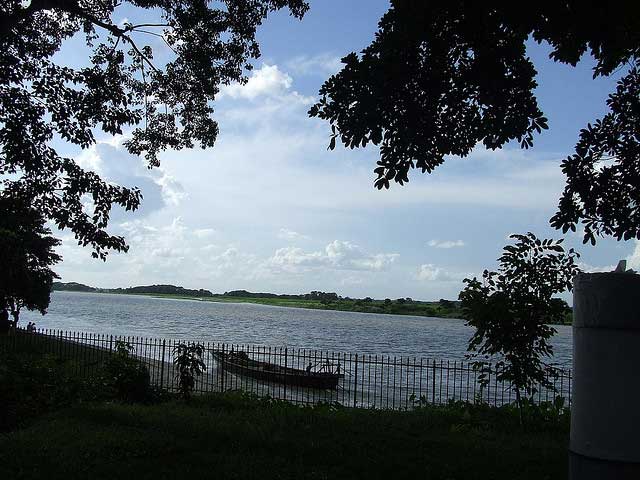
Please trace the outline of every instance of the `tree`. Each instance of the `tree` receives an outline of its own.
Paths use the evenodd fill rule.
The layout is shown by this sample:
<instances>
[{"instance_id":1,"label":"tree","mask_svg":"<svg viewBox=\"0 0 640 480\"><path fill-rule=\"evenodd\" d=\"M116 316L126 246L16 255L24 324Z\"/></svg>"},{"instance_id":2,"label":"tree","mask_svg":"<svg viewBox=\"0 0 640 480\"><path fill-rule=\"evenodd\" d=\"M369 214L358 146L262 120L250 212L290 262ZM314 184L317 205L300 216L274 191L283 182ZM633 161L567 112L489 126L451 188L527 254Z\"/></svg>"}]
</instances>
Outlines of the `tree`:
<instances>
[{"instance_id":1,"label":"tree","mask_svg":"<svg viewBox=\"0 0 640 480\"><path fill-rule=\"evenodd\" d=\"M441 298L438 303L439 303L440 306L445 309L450 309L454 307L454 303L452 301L444 299Z\"/></svg>"},{"instance_id":2,"label":"tree","mask_svg":"<svg viewBox=\"0 0 640 480\"><path fill-rule=\"evenodd\" d=\"M59 277L50 269L62 258L53 250L61 242L52 237L50 229L46 227L44 217L34 208L8 198L0 196L0 264L3 268L0 278L0 307L10 309L15 321L18 322L21 309L37 310L44 314L49 305L53 280Z\"/></svg>"},{"instance_id":3,"label":"tree","mask_svg":"<svg viewBox=\"0 0 640 480\"><path fill-rule=\"evenodd\" d=\"M544 364L542 359L552 355L553 350L548 341L556 331L548 323L563 323L566 311L564 305L552 296L572 289L572 279L579 271L575 261L580 255L572 249L565 252L561 240L539 239L532 233L512 235L515 244L506 246L499 260L498 272L484 270L482 282L476 278L463 280L466 286L459 296L469 325L476 329L468 344L470 356L477 359L476 367L482 367L488 358L497 357L496 372L498 381L507 381L515 391L518 405L522 407L521 394L533 395L538 384L552 388L547 376L554 373L553 368ZM479 377L481 382L486 381L486 372L481 368Z\"/></svg>"},{"instance_id":4,"label":"tree","mask_svg":"<svg viewBox=\"0 0 640 480\"><path fill-rule=\"evenodd\" d=\"M295 18L301 18L309 7L303 0L223 0L213 3L200 0L61 0L6 0L0 4L0 173L0 195L19 198L37 208L61 229L70 228L80 244L92 247L94 256L104 259L109 250L127 251L125 239L107 232L111 208L116 204L127 210L136 210L142 197L139 189L115 185L80 167L73 159L61 155L50 145L53 140L82 148L91 147L100 131L110 135L129 133L124 145L131 154L144 155L150 169L160 164L158 156L163 150L213 146L218 134L218 124L212 117L214 101L221 85L247 81L244 72L251 69L250 59L259 58L260 52L255 36L256 29L270 12L287 7ZM89 66L74 68L59 64L54 56L66 40L76 35L85 36ZM144 44L148 38L163 42L171 58L162 62L155 59L152 47ZM155 18L145 23L118 22L125 6L129 17L145 15Z\"/></svg>"},{"instance_id":5,"label":"tree","mask_svg":"<svg viewBox=\"0 0 640 480\"><path fill-rule=\"evenodd\" d=\"M206 365L202 359L206 351L204 345L197 343L179 343L173 347L173 363L177 370L175 377L178 384L178 392L185 400L189 400L194 389L196 380L207 369Z\"/></svg>"},{"instance_id":6,"label":"tree","mask_svg":"<svg viewBox=\"0 0 640 480\"><path fill-rule=\"evenodd\" d=\"M621 68L629 70L607 102L611 112L582 131L574 154L563 161L562 169L567 177L567 184L551 224L565 232L581 223L584 228L584 242L595 244L597 235L611 235L619 239L640 238L640 136L640 75L635 63L640 53L640 5L636 2L535 2L524 8L519 4L506 2L424 1L392 0L392 6L382 18L374 40L360 55L351 53L342 59L343 69L328 79L320 89L320 99L309 111L309 115L327 120L331 126L329 149L334 149L338 138L347 148L363 147L370 143L381 146L374 186L388 189L392 180L402 185L409 180L409 170L415 168L430 173L450 155L467 156L479 142L489 149L498 149L510 141L518 141L522 148L531 148L535 134L547 128L547 120L538 106L534 91L537 85L535 68L526 54L526 41L547 42L552 46L551 59L575 66L584 52L590 52L596 61L594 76L607 76Z\"/></svg>"}]
</instances>

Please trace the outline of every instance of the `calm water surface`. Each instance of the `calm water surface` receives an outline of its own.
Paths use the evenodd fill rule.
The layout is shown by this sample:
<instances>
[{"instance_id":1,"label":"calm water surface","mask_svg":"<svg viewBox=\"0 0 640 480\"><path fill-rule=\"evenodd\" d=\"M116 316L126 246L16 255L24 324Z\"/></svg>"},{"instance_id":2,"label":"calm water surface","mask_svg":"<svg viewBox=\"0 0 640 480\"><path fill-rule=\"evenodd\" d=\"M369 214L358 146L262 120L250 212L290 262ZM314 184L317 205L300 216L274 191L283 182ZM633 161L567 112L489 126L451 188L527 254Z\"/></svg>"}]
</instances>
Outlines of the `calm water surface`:
<instances>
[{"instance_id":1,"label":"calm water surface","mask_svg":"<svg viewBox=\"0 0 640 480\"><path fill-rule=\"evenodd\" d=\"M182 339L275 346L283 346L324 350L445 359L463 359L468 339L474 330L465 325L463 320L303 309L250 304L218 303L194 300L181 300L123 295L70 292L53 292L48 314L44 316L31 312L21 314L21 323L35 321L38 327L94 333ZM552 362L569 366L571 362L572 330L567 326L556 326L558 332L551 341L556 352Z\"/></svg>"}]
</instances>

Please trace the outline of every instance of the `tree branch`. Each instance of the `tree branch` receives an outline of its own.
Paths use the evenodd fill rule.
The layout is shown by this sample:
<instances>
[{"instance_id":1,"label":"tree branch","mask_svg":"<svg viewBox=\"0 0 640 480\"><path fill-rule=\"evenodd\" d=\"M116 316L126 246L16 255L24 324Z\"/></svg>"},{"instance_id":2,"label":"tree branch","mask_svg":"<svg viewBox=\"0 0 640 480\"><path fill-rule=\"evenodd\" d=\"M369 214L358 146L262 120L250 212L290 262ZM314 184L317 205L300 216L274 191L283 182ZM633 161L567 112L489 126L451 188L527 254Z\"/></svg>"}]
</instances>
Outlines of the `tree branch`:
<instances>
[{"instance_id":1,"label":"tree branch","mask_svg":"<svg viewBox=\"0 0 640 480\"><path fill-rule=\"evenodd\" d=\"M113 24L100 19L88 11L84 10L78 5L77 0L32 0L28 7L7 15L0 16L0 24L7 33L19 23L39 11L55 9L74 15L106 30L115 36L121 38L129 43L139 57L151 67L154 71L159 72L147 56L145 56L133 40L127 33L133 29L133 26L125 29L119 27ZM160 26L163 24L146 24L149 26Z\"/></svg>"},{"instance_id":2,"label":"tree branch","mask_svg":"<svg viewBox=\"0 0 640 480\"><path fill-rule=\"evenodd\" d=\"M8 35L11 30L21 22L25 20L37 12L44 10L59 9L59 10L68 11L68 7L72 3L77 7L75 0L32 0L30 4L25 8L19 8L15 11L9 14L3 13L0 16L0 25L2 28L2 37Z\"/></svg>"}]
</instances>

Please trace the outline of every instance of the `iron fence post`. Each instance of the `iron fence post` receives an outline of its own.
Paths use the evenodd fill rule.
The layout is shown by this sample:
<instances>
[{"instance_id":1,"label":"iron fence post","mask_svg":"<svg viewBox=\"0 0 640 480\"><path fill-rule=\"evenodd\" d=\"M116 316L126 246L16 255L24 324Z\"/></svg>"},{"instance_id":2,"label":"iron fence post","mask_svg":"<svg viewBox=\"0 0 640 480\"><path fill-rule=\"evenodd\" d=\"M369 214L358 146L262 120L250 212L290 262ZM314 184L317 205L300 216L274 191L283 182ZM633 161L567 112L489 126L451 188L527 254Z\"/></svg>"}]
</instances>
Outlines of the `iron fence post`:
<instances>
[{"instance_id":1,"label":"iron fence post","mask_svg":"<svg viewBox=\"0 0 640 480\"><path fill-rule=\"evenodd\" d=\"M358 355L356 352L355 357L355 361L354 382L354 396L353 403L354 409L357 405L357 390L358 370Z\"/></svg>"},{"instance_id":2,"label":"iron fence post","mask_svg":"<svg viewBox=\"0 0 640 480\"><path fill-rule=\"evenodd\" d=\"M432 404L435 404L435 395L436 375L436 362L434 358L433 362L432 369L433 376L432 374Z\"/></svg>"},{"instance_id":3,"label":"iron fence post","mask_svg":"<svg viewBox=\"0 0 640 480\"><path fill-rule=\"evenodd\" d=\"M222 346L222 350L220 366L221 378L221 392L225 392L225 372L224 368L225 356L225 345L223 342Z\"/></svg>"},{"instance_id":4,"label":"iron fence post","mask_svg":"<svg viewBox=\"0 0 640 480\"><path fill-rule=\"evenodd\" d=\"M165 355L166 341L167 340L163 339L162 346L161 362L160 369L160 389L162 390L164 382L164 377L165 359Z\"/></svg>"},{"instance_id":5,"label":"iron fence post","mask_svg":"<svg viewBox=\"0 0 640 480\"><path fill-rule=\"evenodd\" d=\"M223 393L228 385L230 390L240 386L252 392L271 395L275 398L296 403L314 403L319 399L333 399L346 406L357 408L368 406L407 409L413 406L411 395L418 402L447 403L452 388L452 399L476 402L496 406L511 402L512 390L506 388L504 380L498 380L505 368L485 363L481 372L486 372L486 383L479 384L473 363L442 361L438 366L435 358L429 366L429 360L407 358L405 365L394 356L393 367L389 356L386 363L383 355L380 362L369 355L353 353L326 354L326 363L321 352L319 363L316 354L293 348L290 366L288 348L274 347L274 355L264 347L247 346L237 352L251 352L251 358L274 367L268 371L277 385L258 382L249 375L236 374L231 363L229 385L226 378L226 351L234 352L234 347L227 348L225 344L207 344L206 352L214 353L216 371L199 378L196 390L200 393L214 389ZM119 341L126 341L136 346L134 357L154 371L152 382L161 389L174 390L175 367L172 362L175 341L171 339L149 339L57 330L42 330L30 336L21 334L11 335L0 341L0 352L48 339L44 346L48 352L64 356L74 362L75 373L86 375L97 365L104 355L115 355ZM338 389L331 392L306 389L297 375L310 375L300 365L315 364L321 366L317 373L321 378L326 367L326 373L345 373ZM572 371L562 369L553 380L553 386L559 386L559 395L567 398L568 406L572 405L573 382ZM547 400L553 391L539 388L536 402ZM431 397L427 392L430 385L432 389ZM399 404L394 402L399 395ZM429 373L433 377L429 383Z\"/></svg>"},{"instance_id":6,"label":"iron fence post","mask_svg":"<svg viewBox=\"0 0 640 480\"><path fill-rule=\"evenodd\" d=\"M288 366L288 349L289 348L285 347L284 360L284 373L283 377L284 389L283 387L284 395L284 400L288 399L287 398L287 374L286 370Z\"/></svg>"}]
</instances>

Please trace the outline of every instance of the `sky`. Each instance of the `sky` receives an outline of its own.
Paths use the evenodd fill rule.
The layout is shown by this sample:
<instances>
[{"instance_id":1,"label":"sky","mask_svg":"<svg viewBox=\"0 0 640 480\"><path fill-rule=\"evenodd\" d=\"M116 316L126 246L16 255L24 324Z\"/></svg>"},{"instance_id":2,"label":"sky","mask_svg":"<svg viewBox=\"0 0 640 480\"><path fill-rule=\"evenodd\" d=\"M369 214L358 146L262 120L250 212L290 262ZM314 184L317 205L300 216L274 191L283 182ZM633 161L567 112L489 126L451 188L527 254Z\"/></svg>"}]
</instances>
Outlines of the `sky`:
<instances>
[{"instance_id":1,"label":"sky","mask_svg":"<svg viewBox=\"0 0 640 480\"><path fill-rule=\"evenodd\" d=\"M100 137L96 146L74 154L78 163L121 185L141 187L144 205L135 213L114 210L109 232L124 235L131 248L127 254L111 253L106 262L90 258L90 249L79 247L69 231L58 232L64 242L59 250L65 260L55 268L64 281L75 281L103 288L165 283L220 292L238 289L279 293L304 293L312 290L333 291L343 296L432 300L457 297L465 277L480 275L485 268L494 269L510 234L531 231L542 237L560 238L562 233L548 227L565 182L559 163L572 152L581 128L606 113L605 100L620 76L592 80L592 59L586 58L575 68L548 61L549 46L530 43L528 52L539 72L537 98L551 128L534 139L534 148L524 151L512 143L495 152L478 147L465 159L451 157L430 176L413 170L409 184L378 192L373 185L377 148L328 150L329 125L306 114L324 80L339 70L341 56L361 50L371 42L379 19L388 8L388 2L375 0L341 1L311 1L311 9L301 22L282 12L271 15L257 33L262 53L246 85L225 86L214 106L221 131L214 148L162 153L160 168L148 170L142 159L129 155L122 146L123 137ZM583 269L593 271L611 270L618 260L626 258L632 267L640 268L640 242L600 239L596 247L582 245L580 233L566 235L566 244L579 250ZM83 64L72 39L57 56L60 61L75 66ZM118 22L133 18L134 12L119 10L114 18Z\"/></svg>"}]
</instances>

